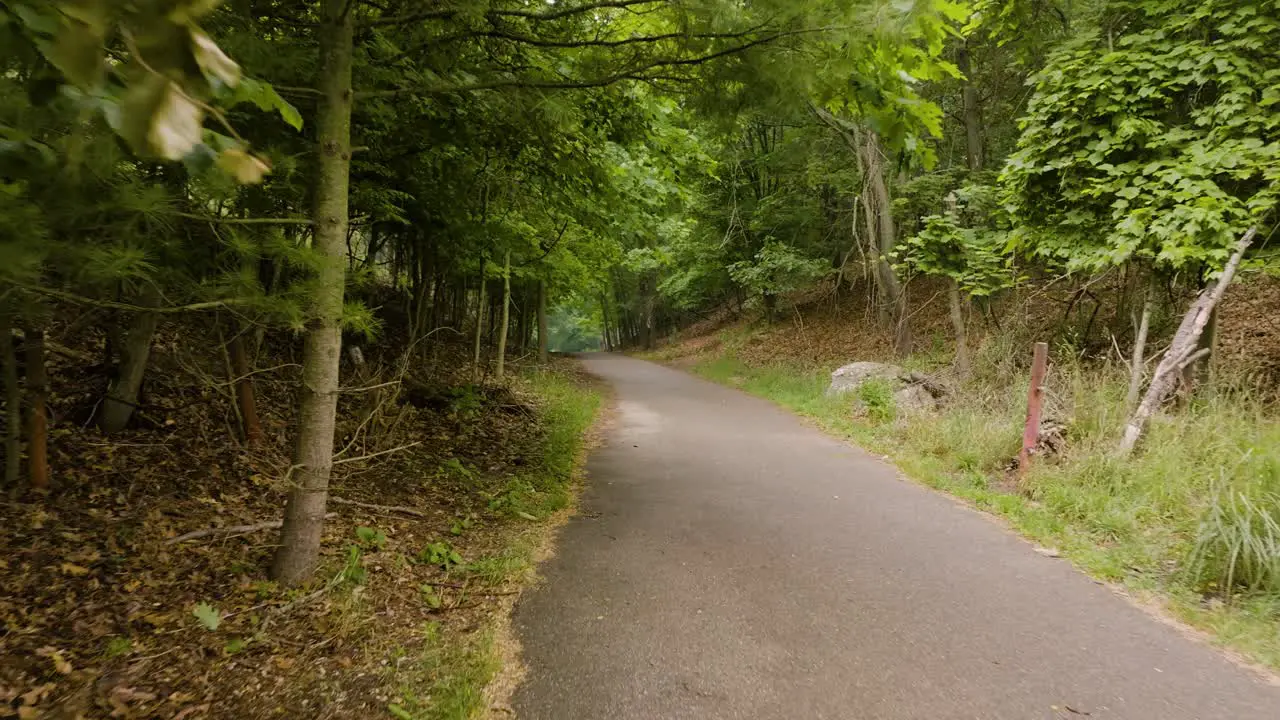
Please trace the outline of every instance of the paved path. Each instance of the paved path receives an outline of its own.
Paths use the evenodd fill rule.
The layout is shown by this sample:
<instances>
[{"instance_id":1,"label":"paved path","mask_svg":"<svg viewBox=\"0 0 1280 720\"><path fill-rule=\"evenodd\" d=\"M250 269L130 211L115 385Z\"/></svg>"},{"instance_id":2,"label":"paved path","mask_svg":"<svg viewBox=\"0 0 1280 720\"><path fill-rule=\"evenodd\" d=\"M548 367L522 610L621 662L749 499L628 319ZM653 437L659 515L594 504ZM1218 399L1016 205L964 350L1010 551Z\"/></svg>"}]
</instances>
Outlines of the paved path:
<instances>
[{"instance_id":1,"label":"paved path","mask_svg":"<svg viewBox=\"0 0 1280 720\"><path fill-rule=\"evenodd\" d=\"M744 718L753 720L1002 719L1249 720L1280 720L1280 690L1147 615L1116 595L952 500L898 479L892 467L826 436L766 402L649 363L617 356L593 356L586 365L618 390L619 416L606 445L591 456L583 513L564 530L556 557L543 567L546 584L523 599L515 617L530 675L514 700L521 720L640 720Z\"/></svg>"}]
</instances>

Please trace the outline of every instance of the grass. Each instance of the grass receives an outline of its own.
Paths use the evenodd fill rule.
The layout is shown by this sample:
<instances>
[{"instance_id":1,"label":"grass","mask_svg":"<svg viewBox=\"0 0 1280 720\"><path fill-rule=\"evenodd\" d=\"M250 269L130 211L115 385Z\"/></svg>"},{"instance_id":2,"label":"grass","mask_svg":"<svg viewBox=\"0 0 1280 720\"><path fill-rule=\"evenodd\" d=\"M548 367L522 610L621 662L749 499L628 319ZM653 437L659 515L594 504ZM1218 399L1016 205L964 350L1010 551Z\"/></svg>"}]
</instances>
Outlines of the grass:
<instances>
[{"instance_id":1,"label":"grass","mask_svg":"<svg viewBox=\"0 0 1280 720\"><path fill-rule=\"evenodd\" d=\"M600 394L559 371L537 370L522 377L521 387L536 398L543 431L541 455L528 470L509 480L503 490L491 496L490 511L509 517L504 545L494 554L460 566L460 571L484 586L499 587L526 584L533 579L537 557L548 542L556 520L573 503L575 479L587 433L603 401ZM405 651L395 659L401 681L400 697L386 707L390 716L404 720L469 720L480 716L486 708L486 689L502 669L505 658L496 637L499 618L490 618L490 626L477 633L463 634L445 629L438 622L425 625L420 647L410 659Z\"/></svg>"},{"instance_id":2,"label":"grass","mask_svg":"<svg viewBox=\"0 0 1280 720\"><path fill-rule=\"evenodd\" d=\"M1006 518L1015 529L1037 542L1055 548L1088 574L1120 585L1140 597L1159 600L1177 617L1212 634L1216 641L1274 669L1280 669L1280 421L1246 384L1205 386L1190 406L1154 421L1140 453L1122 461L1114 453L1125 414L1123 372L1069 362L1054 364L1049 381L1048 411L1067 426L1066 451L1033 466L1019 492L1006 470L1020 448L1027 374L1009 359L1019 356L996 341L981 349L974 378L938 412L906 417L896 412L884 388L874 387L853 398L827 398L823 394L833 367L750 366L736 359L731 337L715 356L705 357L693 367L694 373L769 399L813 421L824 430L893 459L908 476Z\"/></svg>"}]
</instances>

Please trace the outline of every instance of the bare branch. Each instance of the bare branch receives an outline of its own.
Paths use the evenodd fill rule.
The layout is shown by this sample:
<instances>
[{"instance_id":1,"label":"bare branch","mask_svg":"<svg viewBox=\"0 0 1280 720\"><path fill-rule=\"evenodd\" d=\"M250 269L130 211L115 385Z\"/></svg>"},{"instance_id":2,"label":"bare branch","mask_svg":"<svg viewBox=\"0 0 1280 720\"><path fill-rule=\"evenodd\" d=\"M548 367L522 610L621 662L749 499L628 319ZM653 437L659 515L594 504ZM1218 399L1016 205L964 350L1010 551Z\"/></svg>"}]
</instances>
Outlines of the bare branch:
<instances>
[{"instance_id":1,"label":"bare branch","mask_svg":"<svg viewBox=\"0 0 1280 720\"><path fill-rule=\"evenodd\" d=\"M78 304L135 312L150 312L167 314L208 310L243 303L243 299L233 298L178 306L160 307L147 307L107 300L102 300L44 287L10 281L12 285L20 289Z\"/></svg>"},{"instance_id":2,"label":"bare branch","mask_svg":"<svg viewBox=\"0 0 1280 720\"><path fill-rule=\"evenodd\" d=\"M484 15L491 19L504 17L525 19L537 21L554 21L597 10L629 8L642 5L650 5L668 2L665 0L601 0L603 1L554 10L541 11L519 10L491 10ZM363 27L397 25L424 20L437 20L452 19L460 15L458 10L431 10L399 16L378 18L359 24Z\"/></svg>"}]
</instances>

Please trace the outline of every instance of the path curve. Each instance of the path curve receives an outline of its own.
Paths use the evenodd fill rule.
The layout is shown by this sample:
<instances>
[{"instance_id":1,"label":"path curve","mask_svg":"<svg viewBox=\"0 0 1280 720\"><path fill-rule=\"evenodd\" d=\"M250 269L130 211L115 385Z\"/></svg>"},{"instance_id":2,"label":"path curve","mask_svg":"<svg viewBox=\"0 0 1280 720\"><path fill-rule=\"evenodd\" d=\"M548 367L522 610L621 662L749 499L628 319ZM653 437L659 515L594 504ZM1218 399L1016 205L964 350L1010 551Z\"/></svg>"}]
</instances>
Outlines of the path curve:
<instances>
[{"instance_id":1,"label":"path curve","mask_svg":"<svg viewBox=\"0 0 1280 720\"><path fill-rule=\"evenodd\" d=\"M529 675L513 701L521 720L810 719L973 719L1280 720L1280 691L1217 652L1154 619L1060 560L1038 555L1030 544L945 496L901 480L892 467L813 428L766 402L654 364L615 355L588 356L587 368L617 388L618 416L604 446L590 457L582 513L564 529L556 556L541 568L546 583L522 599L515 616Z\"/></svg>"}]
</instances>

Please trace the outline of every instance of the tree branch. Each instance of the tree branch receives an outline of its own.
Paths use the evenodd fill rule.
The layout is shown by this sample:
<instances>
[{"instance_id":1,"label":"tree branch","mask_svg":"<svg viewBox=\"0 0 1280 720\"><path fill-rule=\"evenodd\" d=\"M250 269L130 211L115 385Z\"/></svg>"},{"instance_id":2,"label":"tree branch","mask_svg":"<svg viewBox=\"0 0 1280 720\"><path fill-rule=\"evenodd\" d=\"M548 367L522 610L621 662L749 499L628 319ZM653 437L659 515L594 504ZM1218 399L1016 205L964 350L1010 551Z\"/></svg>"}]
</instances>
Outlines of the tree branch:
<instances>
[{"instance_id":1,"label":"tree branch","mask_svg":"<svg viewBox=\"0 0 1280 720\"><path fill-rule=\"evenodd\" d=\"M511 79L493 80L463 85L429 88L402 88L357 92L355 96L362 99L411 95L442 94L513 88L542 89L584 89L607 86L628 80L646 82L652 79L644 74L649 71L664 68L693 66L738 53L788 37L829 31L839 28L815 28L802 30L780 32L714 52L688 58L665 58L654 60L614 74L590 80L546 81ZM662 79L675 79L667 76Z\"/></svg>"},{"instance_id":2,"label":"tree branch","mask_svg":"<svg viewBox=\"0 0 1280 720\"><path fill-rule=\"evenodd\" d=\"M504 17L522 18L537 21L554 21L596 10L615 8L628 8L641 5L648 5L667 2L667 0L602 0L602 1L555 10L540 11L522 10L489 10L484 16L490 19ZM423 20L453 19L459 15L458 10L431 10L399 16L379 18L360 23L360 27L371 27L403 24Z\"/></svg>"},{"instance_id":3,"label":"tree branch","mask_svg":"<svg viewBox=\"0 0 1280 720\"><path fill-rule=\"evenodd\" d=\"M223 224L244 224L248 225L263 224L308 225L314 224L310 218L247 218L219 217L180 212L170 212L169 215L190 219Z\"/></svg>"},{"instance_id":4,"label":"tree branch","mask_svg":"<svg viewBox=\"0 0 1280 720\"><path fill-rule=\"evenodd\" d=\"M44 287L9 281L14 286L23 290L78 304L135 312L149 312L167 314L208 310L243 303L241 299L234 298L190 304L181 306L157 307L147 307L107 300L102 300Z\"/></svg>"}]
</instances>

